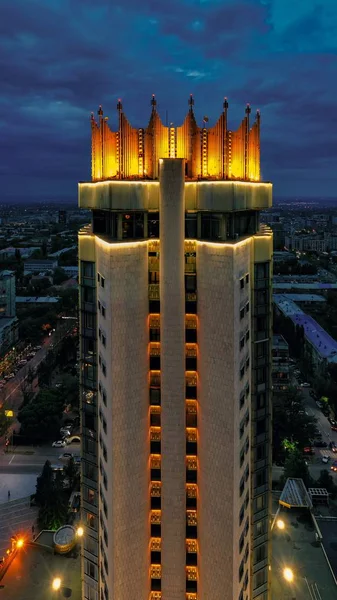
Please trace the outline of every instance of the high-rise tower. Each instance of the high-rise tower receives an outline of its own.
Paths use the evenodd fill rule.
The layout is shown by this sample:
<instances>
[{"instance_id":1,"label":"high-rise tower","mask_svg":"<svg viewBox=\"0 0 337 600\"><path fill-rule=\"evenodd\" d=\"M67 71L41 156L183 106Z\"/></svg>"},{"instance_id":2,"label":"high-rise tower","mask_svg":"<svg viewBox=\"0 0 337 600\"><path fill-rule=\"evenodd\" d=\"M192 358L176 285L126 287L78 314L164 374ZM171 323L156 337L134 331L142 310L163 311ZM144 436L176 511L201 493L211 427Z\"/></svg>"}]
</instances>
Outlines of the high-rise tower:
<instances>
[{"instance_id":1,"label":"high-rise tower","mask_svg":"<svg viewBox=\"0 0 337 600\"><path fill-rule=\"evenodd\" d=\"M111 130L100 106L97 123L92 115L92 182L79 184L79 206L92 210L92 224L79 233L81 326L81 385L83 448L82 471L82 516L85 527L83 550L83 597L87 600L269 600L271 451L270 443L272 233L259 225L259 211L271 207L272 185L260 181L260 115L250 124L250 106L237 132L227 128L228 100L214 128L197 127L191 96L187 116L181 127L163 127L153 96L151 119L146 129L132 129L118 101L118 131Z\"/></svg>"}]
</instances>

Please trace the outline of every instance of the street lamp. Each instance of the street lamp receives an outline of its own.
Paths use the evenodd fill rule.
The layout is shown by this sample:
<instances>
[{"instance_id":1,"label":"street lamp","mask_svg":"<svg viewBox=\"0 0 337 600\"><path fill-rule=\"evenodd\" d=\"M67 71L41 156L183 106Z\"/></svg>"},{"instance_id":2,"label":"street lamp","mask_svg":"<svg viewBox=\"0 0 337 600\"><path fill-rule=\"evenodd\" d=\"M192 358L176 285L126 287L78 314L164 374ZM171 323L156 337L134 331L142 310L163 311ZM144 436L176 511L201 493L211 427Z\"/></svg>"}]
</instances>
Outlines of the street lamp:
<instances>
[{"instance_id":1,"label":"street lamp","mask_svg":"<svg viewBox=\"0 0 337 600\"><path fill-rule=\"evenodd\" d=\"M23 547L24 544L24 540L21 538L19 538L16 543L16 547L19 549Z\"/></svg>"},{"instance_id":2,"label":"street lamp","mask_svg":"<svg viewBox=\"0 0 337 600\"><path fill-rule=\"evenodd\" d=\"M53 579L52 585L52 589L55 591L59 591L61 587L61 579L58 577L57 577Z\"/></svg>"},{"instance_id":3,"label":"street lamp","mask_svg":"<svg viewBox=\"0 0 337 600\"><path fill-rule=\"evenodd\" d=\"M78 537L82 537L84 533L84 530L82 526L79 526L76 532L76 533Z\"/></svg>"},{"instance_id":4,"label":"street lamp","mask_svg":"<svg viewBox=\"0 0 337 600\"><path fill-rule=\"evenodd\" d=\"M276 524L278 528L278 529L283 530L285 529L285 524L283 520L282 519L278 519L276 523Z\"/></svg>"},{"instance_id":5,"label":"street lamp","mask_svg":"<svg viewBox=\"0 0 337 600\"><path fill-rule=\"evenodd\" d=\"M294 574L291 568L287 567L286 566L283 570L283 576L286 581L290 583L292 582L294 578Z\"/></svg>"}]
</instances>

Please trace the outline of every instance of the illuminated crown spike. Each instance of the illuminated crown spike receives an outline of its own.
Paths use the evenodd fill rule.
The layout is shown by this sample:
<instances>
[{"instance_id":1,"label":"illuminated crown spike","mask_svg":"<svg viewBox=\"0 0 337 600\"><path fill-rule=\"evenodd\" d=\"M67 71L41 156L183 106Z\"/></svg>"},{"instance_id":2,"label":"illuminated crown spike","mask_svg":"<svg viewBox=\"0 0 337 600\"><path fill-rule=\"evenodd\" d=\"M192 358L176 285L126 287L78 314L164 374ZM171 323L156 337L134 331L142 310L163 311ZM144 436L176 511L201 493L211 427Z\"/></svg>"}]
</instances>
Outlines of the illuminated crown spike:
<instances>
[{"instance_id":1,"label":"illuminated crown spike","mask_svg":"<svg viewBox=\"0 0 337 600\"><path fill-rule=\"evenodd\" d=\"M102 105L98 109L99 121L91 114L92 146L92 181L120 179L157 179L159 160L167 157L184 159L186 163L186 179L191 180L205 179L213 180L260 181L260 111L256 112L254 123L250 126L250 117L251 109L248 103L245 108L245 115L237 130L229 130L227 124L228 101L226 96L223 101L223 111L214 126L206 125L208 118L204 117L204 124L198 125L193 111L194 97L191 93L188 100L189 109L183 123L179 126L164 127L158 111L155 93L151 99L152 109L148 126L143 129L133 128L126 118L120 98L117 105L118 115L118 124L117 131L112 130L103 114Z\"/></svg>"}]
</instances>

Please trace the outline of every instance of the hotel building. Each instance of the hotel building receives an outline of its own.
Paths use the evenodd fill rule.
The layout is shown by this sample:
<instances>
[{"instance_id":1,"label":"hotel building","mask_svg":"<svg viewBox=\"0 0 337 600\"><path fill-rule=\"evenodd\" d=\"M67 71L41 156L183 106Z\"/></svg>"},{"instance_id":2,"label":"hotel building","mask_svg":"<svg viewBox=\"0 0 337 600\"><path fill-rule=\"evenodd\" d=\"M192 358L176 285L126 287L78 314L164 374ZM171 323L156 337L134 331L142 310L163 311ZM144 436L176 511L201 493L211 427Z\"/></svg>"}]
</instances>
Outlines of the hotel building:
<instances>
[{"instance_id":1,"label":"hotel building","mask_svg":"<svg viewBox=\"0 0 337 600\"><path fill-rule=\"evenodd\" d=\"M92 115L92 181L79 184L79 207L92 210L92 223L79 232L79 260L81 335L81 407L83 440L82 477L82 517L85 530L82 552L83 599L88 600L262 600L270 599L271 379L271 299L272 233L259 223L259 212L271 207L272 185L260 181L260 114L252 121L249 105L238 131L229 130L227 124L228 100L215 127L197 126L192 96L183 126L163 126L153 96L151 117L146 129L132 129L118 101L118 131L111 130L100 106L97 121Z\"/></svg>"}]
</instances>

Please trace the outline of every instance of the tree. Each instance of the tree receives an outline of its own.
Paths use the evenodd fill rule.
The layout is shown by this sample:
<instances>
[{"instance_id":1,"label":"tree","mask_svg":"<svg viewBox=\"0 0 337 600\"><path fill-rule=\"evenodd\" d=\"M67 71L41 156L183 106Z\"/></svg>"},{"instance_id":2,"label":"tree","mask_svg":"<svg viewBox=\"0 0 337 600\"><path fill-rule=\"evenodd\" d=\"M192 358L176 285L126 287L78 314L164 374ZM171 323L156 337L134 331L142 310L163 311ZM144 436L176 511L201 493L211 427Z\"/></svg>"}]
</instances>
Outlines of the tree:
<instances>
[{"instance_id":1,"label":"tree","mask_svg":"<svg viewBox=\"0 0 337 600\"><path fill-rule=\"evenodd\" d=\"M47 460L40 475L37 480L35 499L39 507L38 522L40 529L48 529L55 530L66 523L68 511L67 506L67 496L64 491L63 483L64 475L62 472L53 472L50 462Z\"/></svg>"},{"instance_id":2,"label":"tree","mask_svg":"<svg viewBox=\"0 0 337 600\"><path fill-rule=\"evenodd\" d=\"M30 403L20 408L18 415L18 420L21 424L21 428L20 433L37 441L47 441L58 437L61 424L61 420L63 405L63 399L58 390L54 390L42 389Z\"/></svg>"},{"instance_id":3,"label":"tree","mask_svg":"<svg viewBox=\"0 0 337 600\"><path fill-rule=\"evenodd\" d=\"M68 279L68 277L64 270L62 268L58 267L54 270L53 279L53 284L57 286L61 284Z\"/></svg>"},{"instance_id":4,"label":"tree","mask_svg":"<svg viewBox=\"0 0 337 600\"><path fill-rule=\"evenodd\" d=\"M295 449L290 451L285 461L284 468L284 479L291 478L301 478L304 482L307 487L310 487L311 479L309 473L308 467L304 458L299 450Z\"/></svg>"},{"instance_id":5,"label":"tree","mask_svg":"<svg viewBox=\"0 0 337 600\"><path fill-rule=\"evenodd\" d=\"M274 411L273 418L273 450L274 460L282 462L286 457L285 439L289 444L294 444L301 452L306 446L310 446L312 442L317 436L318 432L315 418L306 414L304 407L302 395L294 388L289 388L289 390L282 395L277 407Z\"/></svg>"},{"instance_id":6,"label":"tree","mask_svg":"<svg viewBox=\"0 0 337 600\"><path fill-rule=\"evenodd\" d=\"M71 491L75 491L79 490L80 484L80 478L79 469L74 460L72 456L68 462L66 466L64 468L64 472L65 476L69 481L69 486L71 490Z\"/></svg>"},{"instance_id":7,"label":"tree","mask_svg":"<svg viewBox=\"0 0 337 600\"><path fill-rule=\"evenodd\" d=\"M326 489L330 494L335 495L337 491L337 487L334 482L333 478L330 474L326 469L322 470L321 470L319 479L317 480L316 487L321 487Z\"/></svg>"}]
</instances>

